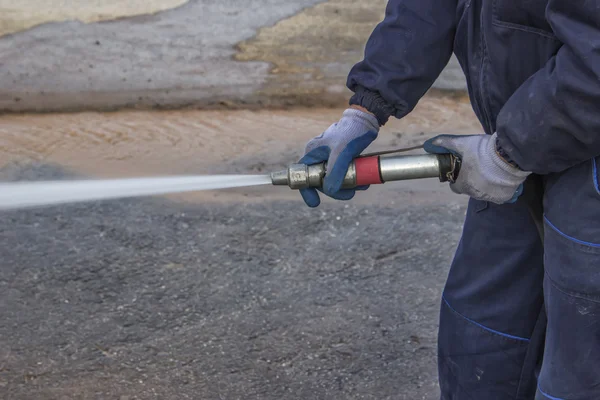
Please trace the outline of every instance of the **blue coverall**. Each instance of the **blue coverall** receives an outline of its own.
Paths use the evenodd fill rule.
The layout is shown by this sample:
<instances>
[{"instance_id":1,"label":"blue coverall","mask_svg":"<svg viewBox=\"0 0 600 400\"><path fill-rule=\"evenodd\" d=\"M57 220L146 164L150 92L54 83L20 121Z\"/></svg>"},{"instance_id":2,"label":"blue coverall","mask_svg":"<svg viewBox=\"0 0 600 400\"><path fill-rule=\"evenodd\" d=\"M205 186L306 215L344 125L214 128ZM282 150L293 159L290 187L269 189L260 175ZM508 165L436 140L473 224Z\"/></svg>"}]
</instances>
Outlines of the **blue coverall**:
<instances>
[{"instance_id":1,"label":"blue coverall","mask_svg":"<svg viewBox=\"0 0 600 400\"><path fill-rule=\"evenodd\" d=\"M544 176L545 247L541 242L532 219L522 199L515 204L499 205L470 199L463 233L443 292L439 336L439 375L442 400L558 399L581 400L600 399L600 0L389 0L384 21L377 26L367 44L364 60L353 67L346 85L355 93L350 104L360 104L376 115L382 125L391 115L400 118L410 112L455 53L466 75L472 105L486 133L498 132L500 148L522 169Z\"/></svg>"}]
</instances>

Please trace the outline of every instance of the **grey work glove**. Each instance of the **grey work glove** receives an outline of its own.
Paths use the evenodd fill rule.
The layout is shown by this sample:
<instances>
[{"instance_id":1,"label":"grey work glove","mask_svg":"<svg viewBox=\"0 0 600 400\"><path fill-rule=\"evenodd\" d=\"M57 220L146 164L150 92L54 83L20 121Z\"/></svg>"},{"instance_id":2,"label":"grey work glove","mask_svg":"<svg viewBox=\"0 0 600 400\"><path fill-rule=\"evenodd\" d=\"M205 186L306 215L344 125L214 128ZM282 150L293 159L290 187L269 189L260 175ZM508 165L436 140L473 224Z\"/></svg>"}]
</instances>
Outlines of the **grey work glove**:
<instances>
[{"instance_id":1,"label":"grey work glove","mask_svg":"<svg viewBox=\"0 0 600 400\"><path fill-rule=\"evenodd\" d=\"M513 166L500 157L496 151L496 143L497 135L481 135L468 136L440 135L425 142L424 148L428 153L441 154L451 153L459 157L462 163L458 177L455 183L450 184L451 190L456 193L468 195L475 199L492 202L497 204L514 203L522 193L524 180L532 173L523 171Z\"/></svg>"},{"instance_id":2,"label":"grey work glove","mask_svg":"<svg viewBox=\"0 0 600 400\"><path fill-rule=\"evenodd\" d=\"M332 124L325 132L308 142L305 150L305 154L299 162L308 165L327 162L327 170L321 191L333 198L339 200L348 200L354 197L356 190L364 190L368 187L359 187L355 189L340 189L347 171L353 159L360 155L377 137L379 130L379 123L375 116L357 109L350 108L345 110L339 122ZM316 207L321 203L317 190L313 188L299 190L306 204L310 207Z\"/></svg>"}]
</instances>

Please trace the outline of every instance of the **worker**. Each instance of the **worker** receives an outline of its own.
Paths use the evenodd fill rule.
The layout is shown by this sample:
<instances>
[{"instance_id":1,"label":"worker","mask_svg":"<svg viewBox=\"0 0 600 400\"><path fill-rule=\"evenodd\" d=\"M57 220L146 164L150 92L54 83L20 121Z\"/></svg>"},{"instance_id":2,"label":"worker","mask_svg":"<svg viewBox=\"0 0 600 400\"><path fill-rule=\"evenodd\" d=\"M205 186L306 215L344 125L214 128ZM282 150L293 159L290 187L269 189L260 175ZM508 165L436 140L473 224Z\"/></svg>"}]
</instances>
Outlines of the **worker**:
<instances>
[{"instance_id":1,"label":"worker","mask_svg":"<svg viewBox=\"0 0 600 400\"><path fill-rule=\"evenodd\" d=\"M380 129L390 117L401 118L409 113L438 77L454 52L465 74L472 106L486 134L464 136L440 135L424 143L427 153L453 153L463 159L459 178L449 186L454 192L470 196L464 228L442 296L438 346L438 369L442 400L568 399L573 400L600 400L600 2L588 0L389 0L384 20L375 28L367 42L363 59L350 70L346 85L354 93L340 120L307 144L302 163L329 162L322 192L333 199L349 200L356 191L340 188L348 164L376 139ZM542 177L544 188L544 246L521 193L528 175ZM300 191L306 203L313 208L319 205L319 193L312 188Z\"/></svg>"}]
</instances>

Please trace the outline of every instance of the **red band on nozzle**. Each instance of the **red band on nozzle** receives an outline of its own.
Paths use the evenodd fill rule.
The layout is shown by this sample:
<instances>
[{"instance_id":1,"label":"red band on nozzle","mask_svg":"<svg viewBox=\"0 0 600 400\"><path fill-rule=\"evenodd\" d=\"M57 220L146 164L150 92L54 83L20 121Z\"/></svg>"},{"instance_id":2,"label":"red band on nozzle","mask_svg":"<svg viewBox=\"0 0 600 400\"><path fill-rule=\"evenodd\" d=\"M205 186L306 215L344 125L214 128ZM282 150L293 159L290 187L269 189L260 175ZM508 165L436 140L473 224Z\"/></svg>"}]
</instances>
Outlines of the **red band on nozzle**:
<instances>
[{"instance_id":1,"label":"red band on nozzle","mask_svg":"<svg viewBox=\"0 0 600 400\"><path fill-rule=\"evenodd\" d=\"M379 156L374 156L370 157L359 158L355 159L356 177L356 182L357 186L369 185L374 184L379 184L383 183L380 172Z\"/></svg>"}]
</instances>

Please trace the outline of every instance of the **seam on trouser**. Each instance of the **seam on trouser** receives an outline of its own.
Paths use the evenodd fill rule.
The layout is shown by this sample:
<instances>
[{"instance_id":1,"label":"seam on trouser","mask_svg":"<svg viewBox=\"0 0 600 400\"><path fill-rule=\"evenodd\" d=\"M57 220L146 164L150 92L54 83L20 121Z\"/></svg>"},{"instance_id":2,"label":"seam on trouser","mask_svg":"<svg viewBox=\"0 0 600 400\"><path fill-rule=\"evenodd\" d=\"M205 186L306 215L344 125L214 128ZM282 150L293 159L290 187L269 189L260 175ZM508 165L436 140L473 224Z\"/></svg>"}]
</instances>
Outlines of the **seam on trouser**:
<instances>
[{"instance_id":1,"label":"seam on trouser","mask_svg":"<svg viewBox=\"0 0 600 400\"><path fill-rule=\"evenodd\" d=\"M592 158L593 174L593 180L595 188L598 194L600 194L600 182L598 178L598 170L596 158L594 158L593 160Z\"/></svg>"},{"instance_id":2,"label":"seam on trouser","mask_svg":"<svg viewBox=\"0 0 600 400\"><path fill-rule=\"evenodd\" d=\"M547 224L557 233L563 237L573 242L590 247L596 248L600 248L600 244L596 243L588 242L578 239L568 235L560 230L545 216L544 215L544 219Z\"/></svg>"},{"instance_id":3,"label":"seam on trouser","mask_svg":"<svg viewBox=\"0 0 600 400\"><path fill-rule=\"evenodd\" d=\"M542 395L551 400L566 400L564 399L552 396L546 393L540 388L540 384L538 382L538 390Z\"/></svg>"},{"instance_id":4,"label":"seam on trouser","mask_svg":"<svg viewBox=\"0 0 600 400\"><path fill-rule=\"evenodd\" d=\"M504 333L487 327L463 315L457 311L451 306L443 294L442 298L446 305L455 313L467 321L489 332L508 338L515 340L526 342L530 342L530 339L516 336Z\"/></svg>"},{"instance_id":5,"label":"seam on trouser","mask_svg":"<svg viewBox=\"0 0 600 400\"><path fill-rule=\"evenodd\" d=\"M570 290L566 288L562 288L557 281L553 279L551 275L546 271L544 273L547 278L552 286L557 290L563 294L570 297L579 299L584 300L595 303L600 303L600 299L596 297L588 295L589 294L575 292Z\"/></svg>"}]
</instances>

